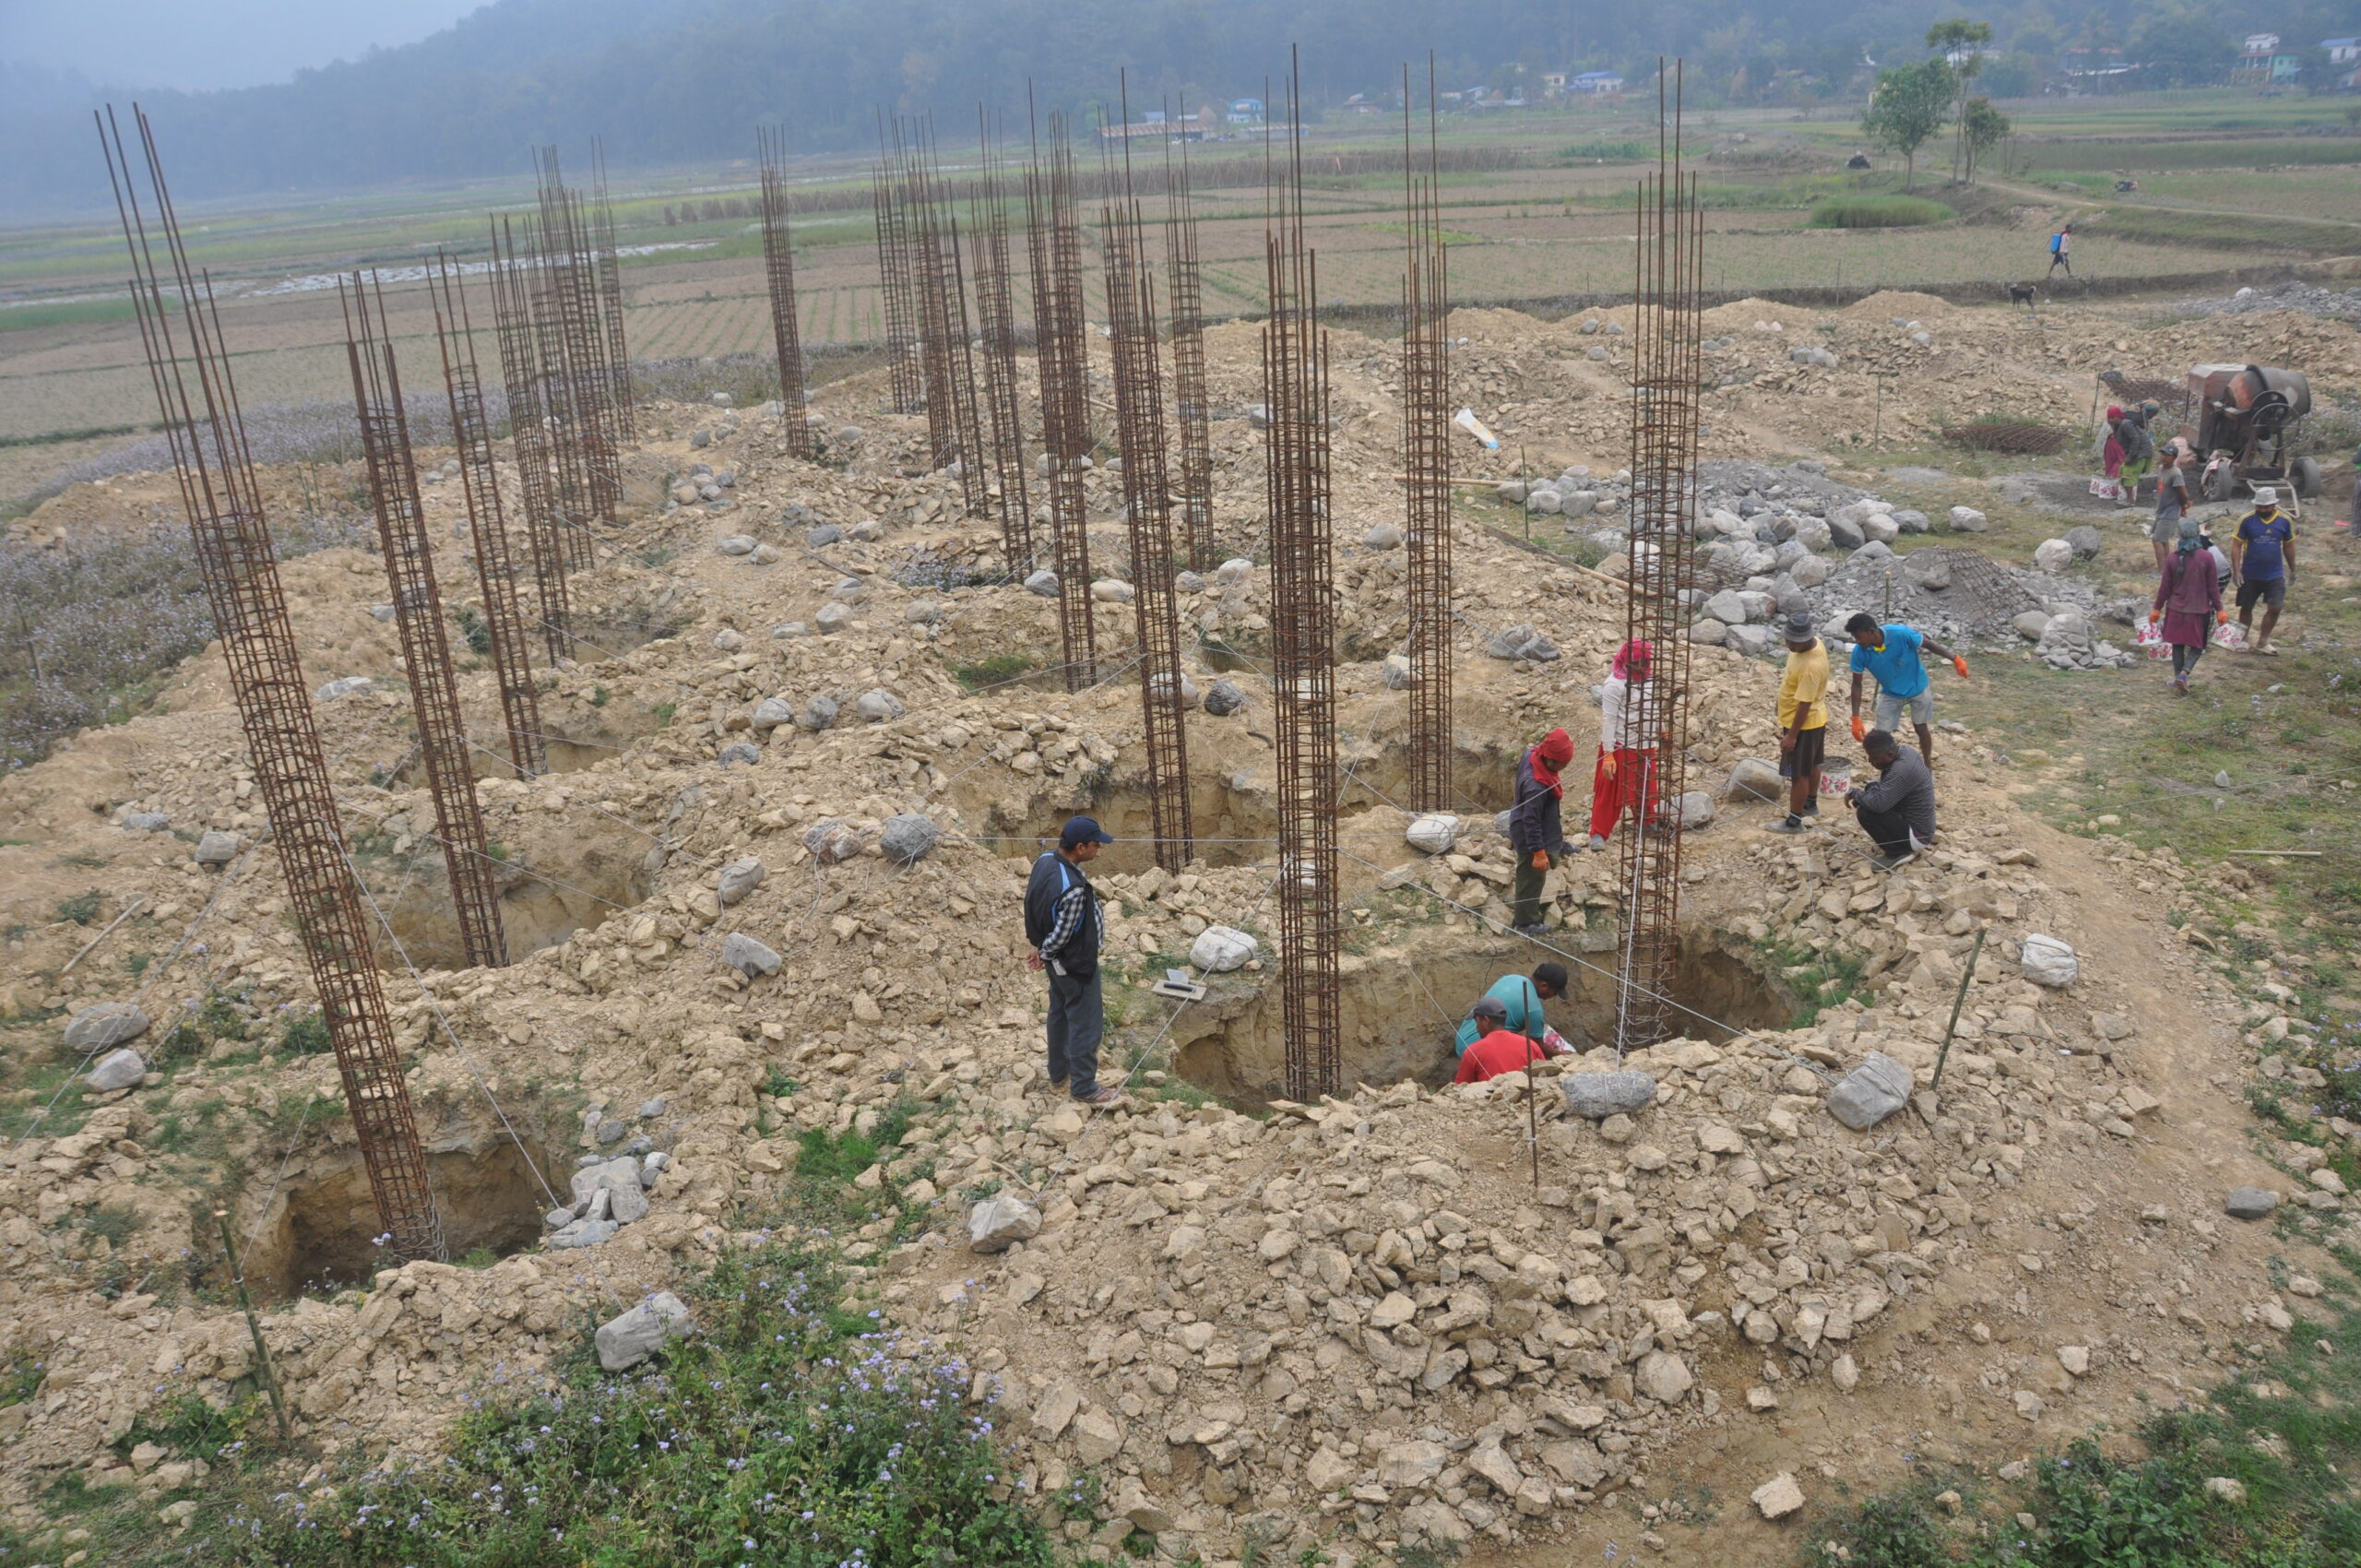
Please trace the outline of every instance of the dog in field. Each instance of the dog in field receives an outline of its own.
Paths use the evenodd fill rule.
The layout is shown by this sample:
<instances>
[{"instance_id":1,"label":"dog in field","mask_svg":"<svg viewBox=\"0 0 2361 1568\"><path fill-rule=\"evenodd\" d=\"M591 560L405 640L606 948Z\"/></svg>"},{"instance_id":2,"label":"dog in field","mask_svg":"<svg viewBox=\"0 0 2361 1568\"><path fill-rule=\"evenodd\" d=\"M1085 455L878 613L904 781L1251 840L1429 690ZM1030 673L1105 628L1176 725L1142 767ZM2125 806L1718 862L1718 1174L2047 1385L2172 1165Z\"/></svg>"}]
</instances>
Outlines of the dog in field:
<instances>
[{"instance_id":1,"label":"dog in field","mask_svg":"<svg viewBox=\"0 0 2361 1568\"><path fill-rule=\"evenodd\" d=\"M2037 286L2028 282L2013 281L2005 285L2009 300L2011 304L2023 303L2031 311L2035 311L2037 300Z\"/></svg>"}]
</instances>

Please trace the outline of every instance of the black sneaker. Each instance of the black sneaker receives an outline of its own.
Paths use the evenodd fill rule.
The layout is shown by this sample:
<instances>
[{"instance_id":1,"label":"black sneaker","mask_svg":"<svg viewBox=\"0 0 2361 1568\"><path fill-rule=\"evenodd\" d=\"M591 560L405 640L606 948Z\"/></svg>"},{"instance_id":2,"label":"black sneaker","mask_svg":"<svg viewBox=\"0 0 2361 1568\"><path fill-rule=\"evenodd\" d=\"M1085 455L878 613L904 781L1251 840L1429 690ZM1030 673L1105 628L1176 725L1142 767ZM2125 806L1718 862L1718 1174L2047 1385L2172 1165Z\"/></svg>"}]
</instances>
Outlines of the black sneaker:
<instances>
[{"instance_id":1,"label":"black sneaker","mask_svg":"<svg viewBox=\"0 0 2361 1568\"><path fill-rule=\"evenodd\" d=\"M1770 831L1786 834L1798 834L1809 831L1809 825L1797 814L1790 814L1781 822L1772 826Z\"/></svg>"},{"instance_id":2,"label":"black sneaker","mask_svg":"<svg viewBox=\"0 0 2361 1568\"><path fill-rule=\"evenodd\" d=\"M1801 814L1806 817L1816 818L1820 816L1821 813L1817 799L1809 802Z\"/></svg>"}]
</instances>

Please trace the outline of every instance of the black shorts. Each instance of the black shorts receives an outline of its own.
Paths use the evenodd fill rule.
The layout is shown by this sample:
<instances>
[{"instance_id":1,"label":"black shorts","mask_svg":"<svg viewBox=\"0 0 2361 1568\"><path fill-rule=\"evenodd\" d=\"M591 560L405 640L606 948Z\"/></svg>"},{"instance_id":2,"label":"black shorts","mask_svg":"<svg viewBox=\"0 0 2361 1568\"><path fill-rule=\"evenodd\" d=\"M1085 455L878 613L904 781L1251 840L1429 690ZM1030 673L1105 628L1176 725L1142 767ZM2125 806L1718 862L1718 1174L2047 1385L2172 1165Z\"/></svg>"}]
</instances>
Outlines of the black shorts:
<instances>
[{"instance_id":1,"label":"black shorts","mask_svg":"<svg viewBox=\"0 0 2361 1568\"><path fill-rule=\"evenodd\" d=\"M1816 772L1821 766L1825 753L1825 726L1802 731L1798 733L1793 749L1782 758L1781 778L1795 778Z\"/></svg>"},{"instance_id":2,"label":"black shorts","mask_svg":"<svg viewBox=\"0 0 2361 1568\"><path fill-rule=\"evenodd\" d=\"M2236 591L2236 606L2242 612L2249 612L2259 600L2271 609L2277 610L2284 604L2286 580L2283 576L2264 579L2248 578L2242 580Z\"/></svg>"}]
</instances>

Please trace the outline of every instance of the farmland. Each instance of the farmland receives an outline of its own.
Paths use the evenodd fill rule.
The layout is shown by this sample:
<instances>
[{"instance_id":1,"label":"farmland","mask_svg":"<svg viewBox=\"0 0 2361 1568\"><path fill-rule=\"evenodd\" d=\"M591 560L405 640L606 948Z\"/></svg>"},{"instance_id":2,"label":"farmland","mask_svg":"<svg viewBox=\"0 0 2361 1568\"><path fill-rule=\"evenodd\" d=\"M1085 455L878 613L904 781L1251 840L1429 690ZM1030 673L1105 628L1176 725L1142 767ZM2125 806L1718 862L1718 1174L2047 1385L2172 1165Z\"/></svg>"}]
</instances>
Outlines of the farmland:
<instances>
[{"instance_id":1,"label":"farmland","mask_svg":"<svg viewBox=\"0 0 2361 1568\"><path fill-rule=\"evenodd\" d=\"M1706 286L1726 298L1809 290L1840 298L1889 288L1963 291L2040 273L2044 238L2061 217L2077 220L2076 270L2108 286L2194 287L2221 273L2361 250L2361 135L2332 101L2211 91L2006 105L2018 128L1972 190L1947 189L1940 147L1923 151L1914 185L1956 215L1918 228L1813 227L1812 203L1826 196L1895 195L1904 181L1890 158L1865 173L1844 169L1861 135L1850 118L1805 118L1786 111L1706 113L1692 120L1693 161L1709 206ZM243 397L251 404L332 403L349 396L334 269L414 267L441 249L481 259L488 210L522 208L530 194L517 183L485 182L427 193L370 194L274 207L226 206L191 213L191 243L214 273ZM1443 175L1453 294L1465 303L1570 303L1629 290L1631 187L1654 130L1631 105L1452 124L1446 146L1513 149L1515 167ZM0 231L0 505L36 489L59 465L154 417L136 331L115 281L120 241L109 222ZM630 338L636 357L672 360L768 351L769 329L756 227L743 217L702 218L708 202L746 196L753 172L743 165L624 176L614 186ZM1399 189L1391 175L1346 173L1343 154L1388 147L1395 129L1381 116L1319 127L1306 158L1324 303L1382 314L1400 291ZM813 161L794 171L797 194L815 208L797 223L803 340L815 347L874 341L883 325L866 211L846 209L865 178L857 163ZM1200 191L1201 240L1208 312L1252 315L1262 309L1262 193L1254 187ZM432 322L415 283L392 291L393 331L418 390L433 391ZM1237 170L1252 161L1227 148L1201 153ZM2139 181L2137 193L2115 193L2118 175Z\"/></svg>"}]
</instances>

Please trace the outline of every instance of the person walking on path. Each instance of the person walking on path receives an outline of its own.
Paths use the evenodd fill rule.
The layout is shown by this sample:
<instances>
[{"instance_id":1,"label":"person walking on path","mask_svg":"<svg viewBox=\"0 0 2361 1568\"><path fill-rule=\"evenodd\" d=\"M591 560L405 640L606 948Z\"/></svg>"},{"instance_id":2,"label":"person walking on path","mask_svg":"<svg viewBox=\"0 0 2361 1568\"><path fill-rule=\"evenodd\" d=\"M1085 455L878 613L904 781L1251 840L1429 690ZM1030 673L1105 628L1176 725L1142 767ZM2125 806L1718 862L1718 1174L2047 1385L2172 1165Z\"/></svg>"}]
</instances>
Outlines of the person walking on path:
<instances>
[{"instance_id":1,"label":"person walking on path","mask_svg":"<svg viewBox=\"0 0 2361 1568\"><path fill-rule=\"evenodd\" d=\"M1540 1044L1548 1054L1556 1054L1570 1048L1547 1021L1542 1004L1565 992L1568 972L1562 965L1551 959L1536 965L1530 977L1514 973L1504 975L1485 992L1485 1000L1500 1004L1501 1025ZM1480 1035L1472 1015L1457 1027L1453 1044L1454 1053L1464 1053Z\"/></svg>"},{"instance_id":2,"label":"person walking on path","mask_svg":"<svg viewBox=\"0 0 2361 1568\"><path fill-rule=\"evenodd\" d=\"M2255 490L2255 509L2239 522L2232 545L2233 574L2237 582L2236 602L2240 626L2248 627L2256 603L2265 606L2261 624L2248 644L2254 653L2275 657L2278 652L2271 638L2281 614L2293 568L2293 522L2278 509L2275 489L2266 486Z\"/></svg>"},{"instance_id":3,"label":"person walking on path","mask_svg":"<svg viewBox=\"0 0 2361 1568\"><path fill-rule=\"evenodd\" d=\"M1593 851L1604 849L1617 824L1629 813L1654 827L1660 814L1660 780L1657 774L1656 737L1643 732L1643 717L1647 711L1653 649L1647 639L1629 640L1613 655L1609 676L1601 687L1601 727L1587 846Z\"/></svg>"},{"instance_id":4,"label":"person walking on path","mask_svg":"<svg viewBox=\"0 0 2361 1568\"><path fill-rule=\"evenodd\" d=\"M1504 1026L1501 1018L1501 1004L1488 996L1477 1001L1465 1024L1481 1031L1480 1036L1461 1053L1454 1081L1461 1084L1485 1081L1521 1070L1546 1059L1547 1053L1538 1042Z\"/></svg>"},{"instance_id":5,"label":"person walking on path","mask_svg":"<svg viewBox=\"0 0 2361 1568\"><path fill-rule=\"evenodd\" d=\"M1787 615L1783 631L1788 653L1777 701L1782 776L1790 779L1789 814L1774 830L1792 834L1807 830L1807 818L1820 815L1817 796L1824 751L1826 711L1824 698L1832 676L1825 648L1815 634L1808 612L1797 611Z\"/></svg>"},{"instance_id":6,"label":"person walking on path","mask_svg":"<svg viewBox=\"0 0 2361 1568\"><path fill-rule=\"evenodd\" d=\"M1888 731L1896 730L1905 709L1912 717L1921 757L1932 768L1931 728L1933 709L1931 679L1921 657L1921 650L1949 661L1961 680L1970 678L1964 657L1905 624L1880 624L1865 612L1857 612L1846 622L1846 633L1854 639L1848 664L1851 671L1851 731L1857 742L1866 736L1861 712L1865 673L1876 679L1878 688L1873 709L1875 727Z\"/></svg>"},{"instance_id":7,"label":"person walking on path","mask_svg":"<svg viewBox=\"0 0 2361 1568\"><path fill-rule=\"evenodd\" d=\"M1563 791L1561 770L1574 756L1574 743L1563 728L1554 729L1525 754L1517 770L1511 815L1511 841L1516 862L1513 891L1513 922L1519 935L1540 935L1544 930L1540 902L1546 873L1569 849L1562 829L1560 804Z\"/></svg>"},{"instance_id":8,"label":"person walking on path","mask_svg":"<svg viewBox=\"0 0 2361 1568\"><path fill-rule=\"evenodd\" d=\"M1044 852L1034 863L1025 895L1024 912L1028 951L1026 967L1049 973L1050 998L1046 1032L1049 1075L1053 1091L1070 1082L1073 1098L1084 1105L1103 1106L1121 1099L1120 1090L1097 1083L1098 1051L1105 1028L1098 956L1103 927L1097 895L1082 868L1113 839L1090 817L1075 816L1064 825L1057 849Z\"/></svg>"},{"instance_id":9,"label":"person walking on path","mask_svg":"<svg viewBox=\"0 0 2361 1568\"><path fill-rule=\"evenodd\" d=\"M2189 499L2187 469L2181 464L2181 453L2177 443L2168 443L2159 449L2159 484L2154 515L2149 530L2156 566L2161 573L2166 568L2177 549L2181 521L2188 516Z\"/></svg>"},{"instance_id":10,"label":"person walking on path","mask_svg":"<svg viewBox=\"0 0 2361 1568\"><path fill-rule=\"evenodd\" d=\"M1845 798L1875 847L1872 864L1889 872L1934 843L1936 827L1934 780L1930 769L1921 754L1901 747L1891 731L1881 729L1870 731L1863 743L1867 756L1880 773L1877 781L1848 790Z\"/></svg>"},{"instance_id":11,"label":"person walking on path","mask_svg":"<svg viewBox=\"0 0 2361 1568\"><path fill-rule=\"evenodd\" d=\"M2195 518L2183 517L2178 524L2176 552L2163 568L2148 619L2160 624L2161 635L2172 650L2173 688L2177 695L2187 695L2189 681L2213 626L2226 621L2220 583L2210 551L2205 548L2201 528Z\"/></svg>"},{"instance_id":12,"label":"person walking on path","mask_svg":"<svg viewBox=\"0 0 2361 1568\"><path fill-rule=\"evenodd\" d=\"M2070 263L2071 222L2067 222L2051 238L2048 248L2050 259L2049 267L2045 275L2045 281L2062 267L2070 278L2074 276Z\"/></svg>"}]
</instances>

